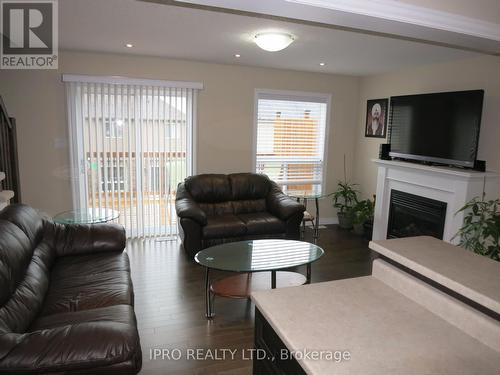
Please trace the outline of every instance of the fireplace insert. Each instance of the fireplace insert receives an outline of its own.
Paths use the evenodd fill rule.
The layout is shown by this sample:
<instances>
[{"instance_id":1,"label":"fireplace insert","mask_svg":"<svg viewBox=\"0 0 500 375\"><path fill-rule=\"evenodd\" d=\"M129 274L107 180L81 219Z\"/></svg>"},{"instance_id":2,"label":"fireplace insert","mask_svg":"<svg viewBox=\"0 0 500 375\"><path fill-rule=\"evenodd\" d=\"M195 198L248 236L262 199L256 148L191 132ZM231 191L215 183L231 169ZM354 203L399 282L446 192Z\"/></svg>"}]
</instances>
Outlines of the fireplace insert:
<instances>
[{"instance_id":1,"label":"fireplace insert","mask_svg":"<svg viewBox=\"0 0 500 375\"><path fill-rule=\"evenodd\" d=\"M432 199L400 191L392 189L391 193L389 214L387 238L399 238L425 235L434 237L439 239L443 239L444 226L445 222L447 203Z\"/></svg>"}]
</instances>

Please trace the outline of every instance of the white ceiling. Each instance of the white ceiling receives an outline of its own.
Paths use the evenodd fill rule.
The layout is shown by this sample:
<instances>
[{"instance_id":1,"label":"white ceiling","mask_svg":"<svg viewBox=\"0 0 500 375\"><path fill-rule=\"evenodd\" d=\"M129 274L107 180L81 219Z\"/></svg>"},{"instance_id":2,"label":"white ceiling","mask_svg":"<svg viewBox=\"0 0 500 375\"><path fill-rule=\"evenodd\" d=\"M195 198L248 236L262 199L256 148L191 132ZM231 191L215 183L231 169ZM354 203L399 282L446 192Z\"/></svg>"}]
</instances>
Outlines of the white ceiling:
<instances>
[{"instance_id":1,"label":"white ceiling","mask_svg":"<svg viewBox=\"0 0 500 375\"><path fill-rule=\"evenodd\" d=\"M457 14L490 22L500 24L500 0L418 0L397 0L400 2L418 6L428 7L428 8Z\"/></svg>"},{"instance_id":2,"label":"white ceiling","mask_svg":"<svg viewBox=\"0 0 500 375\"><path fill-rule=\"evenodd\" d=\"M61 49L126 53L223 63L357 75L377 74L402 69L409 66L427 64L465 58L477 55L476 53L402 40L300 24L239 15L128 0L65 0L59 2L60 22L60 45ZM272 53L260 50L251 40L255 33L270 30L284 31L296 35L296 41L284 51ZM134 48L125 48L124 43L134 43ZM233 56L237 53L242 55L239 60ZM320 67L319 62L325 62L326 66Z\"/></svg>"},{"instance_id":3,"label":"white ceiling","mask_svg":"<svg viewBox=\"0 0 500 375\"><path fill-rule=\"evenodd\" d=\"M221 11L236 11L247 15L276 16L289 22L304 21L314 25L328 25L337 28L342 27L351 31L361 31L385 35L395 35L408 39L434 43L487 53L500 55L500 22L489 22L482 19L465 16L457 12L449 3L446 7L448 11L439 10L434 7L428 7L410 4L397 0L236 0L139 0L153 3L188 4L193 7ZM475 0L472 6L479 8L491 9L493 14L494 9L483 4L492 0ZM412 0L420 3L426 0Z\"/></svg>"}]
</instances>

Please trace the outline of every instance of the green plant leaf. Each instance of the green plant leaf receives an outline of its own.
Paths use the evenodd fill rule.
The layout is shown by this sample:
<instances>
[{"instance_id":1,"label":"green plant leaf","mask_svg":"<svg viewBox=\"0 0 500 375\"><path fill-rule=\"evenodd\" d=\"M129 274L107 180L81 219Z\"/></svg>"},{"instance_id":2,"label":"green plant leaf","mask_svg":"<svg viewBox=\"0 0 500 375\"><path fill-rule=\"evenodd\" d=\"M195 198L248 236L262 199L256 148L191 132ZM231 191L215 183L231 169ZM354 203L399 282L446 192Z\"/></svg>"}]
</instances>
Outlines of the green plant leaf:
<instances>
[{"instance_id":1,"label":"green plant leaf","mask_svg":"<svg viewBox=\"0 0 500 375\"><path fill-rule=\"evenodd\" d=\"M465 248L498 261L500 260L500 245L499 241L500 235L500 213L497 211L500 206L500 199L485 201L475 197L464 205L457 213L466 211L464 218L463 224L457 233L453 238L460 236L460 245Z\"/></svg>"}]
</instances>

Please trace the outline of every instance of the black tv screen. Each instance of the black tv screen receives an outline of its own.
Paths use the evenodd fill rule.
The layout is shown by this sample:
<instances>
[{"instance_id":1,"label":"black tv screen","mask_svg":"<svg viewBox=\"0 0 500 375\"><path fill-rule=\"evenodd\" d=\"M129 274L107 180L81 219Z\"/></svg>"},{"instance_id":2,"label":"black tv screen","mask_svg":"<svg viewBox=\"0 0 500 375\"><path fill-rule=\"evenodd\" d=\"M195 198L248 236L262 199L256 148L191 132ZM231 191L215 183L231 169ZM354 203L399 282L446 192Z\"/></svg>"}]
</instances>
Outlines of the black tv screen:
<instances>
[{"instance_id":1,"label":"black tv screen","mask_svg":"<svg viewBox=\"0 0 500 375\"><path fill-rule=\"evenodd\" d=\"M389 155L393 157L468 167L473 167L477 156L478 143L484 93L483 89L467 91L399 96L391 97L390 136L391 151Z\"/></svg>"}]
</instances>

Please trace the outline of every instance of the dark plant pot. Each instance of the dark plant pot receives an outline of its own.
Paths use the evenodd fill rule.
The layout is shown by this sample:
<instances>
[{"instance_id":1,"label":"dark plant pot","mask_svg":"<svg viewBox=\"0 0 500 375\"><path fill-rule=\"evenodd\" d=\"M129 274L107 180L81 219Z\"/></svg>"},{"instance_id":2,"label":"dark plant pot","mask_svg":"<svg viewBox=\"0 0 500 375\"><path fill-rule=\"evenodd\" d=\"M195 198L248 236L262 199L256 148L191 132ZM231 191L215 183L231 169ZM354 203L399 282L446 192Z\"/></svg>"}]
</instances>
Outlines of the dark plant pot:
<instances>
[{"instance_id":1,"label":"dark plant pot","mask_svg":"<svg viewBox=\"0 0 500 375\"><path fill-rule=\"evenodd\" d=\"M361 236L364 235L365 231L364 228L364 224L362 223L354 223L353 226L353 232L357 235Z\"/></svg>"},{"instance_id":2,"label":"dark plant pot","mask_svg":"<svg viewBox=\"0 0 500 375\"><path fill-rule=\"evenodd\" d=\"M351 229L353 226L352 220L350 216L345 213L341 213L339 212L338 214L339 226L344 229Z\"/></svg>"},{"instance_id":3,"label":"dark plant pot","mask_svg":"<svg viewBox=\"0 0 500 375\"><path fill-rule=\"evenodd\" d=\"M364 230L364 235L365 239L369 240L369 242L372 238L373 230L373 221L368 221L363 224Z\"/></svg>"}]
</instances>

